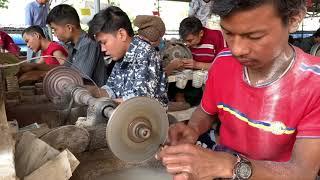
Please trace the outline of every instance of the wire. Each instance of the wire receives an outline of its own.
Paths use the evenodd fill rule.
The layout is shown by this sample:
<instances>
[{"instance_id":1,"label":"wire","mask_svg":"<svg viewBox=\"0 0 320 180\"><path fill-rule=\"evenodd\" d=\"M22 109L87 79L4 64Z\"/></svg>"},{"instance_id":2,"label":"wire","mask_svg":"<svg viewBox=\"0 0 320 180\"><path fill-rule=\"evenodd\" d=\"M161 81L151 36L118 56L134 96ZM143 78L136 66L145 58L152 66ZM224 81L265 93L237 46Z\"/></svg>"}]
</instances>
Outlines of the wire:
<instances>
[{"instance_id":1,"label":"wire","mask_svg":"<svg viewBox=\"0 0 320 180\"><path fill-rule=\"evenodd\" d=\"M21 62L10 64L0 64L0 68L5 68L9 67L18 66L26 62L31 62L29 61L35 60L41 58L45 58L52 57L58 59L64 60L66 62L64 63L69 63L69 65L73 65L73 68L74 66L75 70L77 70L79 74L83 76L85 78L91 81L98 90L99 96L102 96L102 94L101 90L93 80L92 78L91 78L86 74L81 71L79 67L74 64L70 63L72 62L66 61L66 58L59 57L57 56L46 55L44 56L40 56L36 57L21 61Z\"/></svg>"}]
</instances>

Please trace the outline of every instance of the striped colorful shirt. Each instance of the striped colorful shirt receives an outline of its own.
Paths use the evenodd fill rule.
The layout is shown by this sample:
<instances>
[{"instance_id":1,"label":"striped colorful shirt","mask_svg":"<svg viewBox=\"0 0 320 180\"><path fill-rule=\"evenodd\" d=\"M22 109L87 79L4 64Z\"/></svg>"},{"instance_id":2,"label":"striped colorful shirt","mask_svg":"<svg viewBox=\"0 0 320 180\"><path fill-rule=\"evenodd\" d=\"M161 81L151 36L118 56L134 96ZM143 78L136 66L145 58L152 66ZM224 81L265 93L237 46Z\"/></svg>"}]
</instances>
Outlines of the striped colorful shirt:
<instances>
[{"instance_id":1,"label":"striped colorful shirt","mask_svg":"<svg viewBox=\"0 0 320 180\"><path fill-rule=\"evenodd\" d=\"M225 44L224 39L222 35L221 31L217 30L213 30L205 28L203 28L204 34L198 46L194 47L191 47L190 49L192 53L193 57L194 60L200 62L211 63L219 52L225 48Z\"/></svg>"},{"instance_id":2,"label":"striped colorful shirt","mask_svg":"<svg viewBox=\"0 0 320 180\"><path fill-rule=\"evenodd\" d=\"M278 162L290 160L291 155L294 144L297 138L320 138L320 65L320 58L304 53L301 49L295 48L296 56L292 65L285 75L281 78L268 85L261 87L254 87L249 85L244 78L244 68L232 54L228 50L220 52L209 71L209 74L201 104L203 110L209 114L218 114L222 124L220 131L220 143L229 148L245 155L250 158L257 160L280 161Z\"/></svg>"}]
</instances>

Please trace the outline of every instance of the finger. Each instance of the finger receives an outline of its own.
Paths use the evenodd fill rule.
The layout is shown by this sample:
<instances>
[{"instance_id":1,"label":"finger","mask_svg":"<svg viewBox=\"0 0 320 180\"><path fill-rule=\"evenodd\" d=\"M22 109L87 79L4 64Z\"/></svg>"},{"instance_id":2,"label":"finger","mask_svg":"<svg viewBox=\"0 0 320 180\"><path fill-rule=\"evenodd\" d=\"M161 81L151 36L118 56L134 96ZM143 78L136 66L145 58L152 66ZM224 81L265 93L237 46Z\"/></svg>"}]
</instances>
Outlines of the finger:
<instances>
[{"instance_id":1,"label":"finger","mask_svg":"<svg viewBox=\"0 0 320 180\"><path fill-rule=\"evenodd\" d=\"M162 152L166 154L195 154L199 152L200 151L201 151L200 147L197 146L193 144L177 144L179 145L171 146L166 147L168 148L163 149L163 151Z\"/></svg>"},{"instance_id":2,"label":"finger","mask_svg":"<svg viewBox=\"0 0 320 180\"><path fill-rule=\"evenodd\" d=\"M181 174L174 175L173 180L191 180L191 178L189 174L187 173L179 173Z\"/></svg>"},{"instance_id":3,"label":"finger","mask_svg":"<svg viewBox=\"0 0 320 180\"><path fill-rule=\"evenodd\" d=\"M166 168L167 172L171 174L178 174L182 173L193 174L191 173L192 171L191 166L189 165L173 164L169 164L171 165L167 165Z\"/></svg>"},{"instance_id":4,"label":"finger","mask_svg":"<svg viewBox=\"0 0 320 180\"><path fill-rule=\"evenodd\" d=\"M180 136L182 136L186 128L186 127L187 126L182 123L175 123L177 124L172 124L169 129L168 136L170 143L170 145L176 145L180 139Z\"/></svg>"}]
</instances>

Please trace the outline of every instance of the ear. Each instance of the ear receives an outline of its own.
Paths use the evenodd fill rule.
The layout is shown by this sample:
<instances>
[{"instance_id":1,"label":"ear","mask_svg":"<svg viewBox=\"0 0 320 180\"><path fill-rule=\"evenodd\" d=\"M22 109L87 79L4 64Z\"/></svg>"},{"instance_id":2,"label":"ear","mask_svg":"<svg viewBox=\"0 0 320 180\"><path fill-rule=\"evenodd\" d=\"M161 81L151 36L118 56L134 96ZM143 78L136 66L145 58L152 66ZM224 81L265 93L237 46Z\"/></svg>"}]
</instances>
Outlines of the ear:
<instances>
[{"instance_id":1,"label":"ear","mask_svg":"<svg viewBox=\"0 0 320 180\"><path fill-rule=\"evenodd\" d=\"M67 24L65 25L69 32L72 32L74 28L73 25L69 24Z\"/></svg>"},{"instance_id":2,"label":"ear","mask_svg":"<svg viewBox=\"0 0 320 180\"><path fill-rule=\"evenodd\" d=\"M129 37L129 36L126 30L122 28L120 28L117 32L117 38L121 40L122 42L127 41L127 40Z\"/></svg>"},{"instance_id":3,"label":"ear","mask_svg":"<svg viewBox=\"0 0 320 180\"><path fill-rule=\"evenodd\" d=\"M199 33L199 36L202 38L204 34L204 31L202 29Z\"/></svg>"},{"instance_id":4,"label":"ear","mask_svg":"<svg viewBox=\"0 0 320 180\"><path fill-rule=\"evenodd\" d=\"M290 17L289 20L288 25L289 29L289 33L293 33L297 31L299 27L300 24L304 18L306 13L306 11L301 10L300 12L295 15Z\"/></svg>"},{"instance_id":5,"label":"ear","mask_svg":"<svg viewBox=\"0 0 320 180\"><path fill-rule=\"evenodd\" d=\"M40 37L39 33L36 33L36 32L32 35L34 36L38 39L40 39Z\"/></svg>"}]
</instances>

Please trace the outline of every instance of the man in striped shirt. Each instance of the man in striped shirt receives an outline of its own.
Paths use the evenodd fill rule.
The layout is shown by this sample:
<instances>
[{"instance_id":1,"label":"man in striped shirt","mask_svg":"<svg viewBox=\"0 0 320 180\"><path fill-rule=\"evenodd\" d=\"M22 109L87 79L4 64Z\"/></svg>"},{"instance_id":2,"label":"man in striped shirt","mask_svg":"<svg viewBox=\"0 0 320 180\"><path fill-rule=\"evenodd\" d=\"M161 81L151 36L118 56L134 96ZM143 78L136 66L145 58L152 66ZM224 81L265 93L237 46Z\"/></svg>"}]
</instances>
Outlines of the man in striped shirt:
<instances>
[{"instance_id":1,"label":"man in striped shirt","mask_svg":"<svg viewBox=\"0 0 320 180\"><path fill-rule=\"evenodd\" d=\"M191 50L193 58L191 59L173 59L165 69L167 74L169 75L174 71L172 70L181 69L208 70L216 55L225 47L225 43L222 34L219 30L214 30L208 29L204 27L199 19L195 17L186 17L180 24L179 30L179 34L181 38ZM186 101L192 105L199 105L202 94L202 88L196 88L192 87L191 82L188 82L186 88L182 90L176 88L175 85L169 85L169 97L175 101L180 102Z\"/></svg>"},{"instance_id":2,"label":"man in striped shirt","mask_svg":"<svg viewBox=\"0 0 320 180\"><path fill-rule=\"evenodd\" d=\"M86 32L81 29L79 17L75 9L69 5L62 4L53 8L50 12L47 18L47 22L51 27L59 40L67 44L68 54L69 54L67 59L65 65L77 70L80 71L84 79L89 81L93 80L98 86L104 85L107 78L106 71L106 67L103 58L103 54L101 51L100 45L88 36Z\"/></svg>"}]
</instances>

